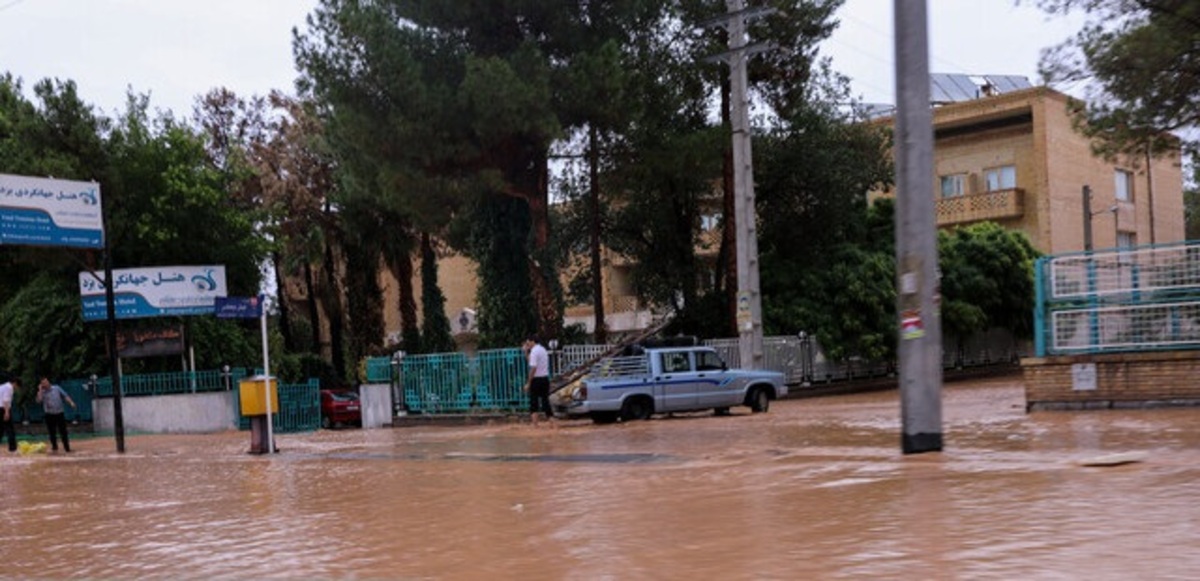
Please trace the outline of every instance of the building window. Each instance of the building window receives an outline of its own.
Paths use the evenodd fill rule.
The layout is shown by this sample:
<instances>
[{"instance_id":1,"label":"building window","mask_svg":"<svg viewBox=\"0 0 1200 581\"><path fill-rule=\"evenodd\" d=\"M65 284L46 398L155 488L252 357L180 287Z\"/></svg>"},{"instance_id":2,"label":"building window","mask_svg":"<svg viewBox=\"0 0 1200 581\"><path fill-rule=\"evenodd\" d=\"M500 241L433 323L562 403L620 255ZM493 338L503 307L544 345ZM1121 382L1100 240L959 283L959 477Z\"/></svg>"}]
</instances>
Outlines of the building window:
<instances>
[{"instance_id":1,"label":"building window","mask_svg":"<svg viewBox=\"0 0 1200 581\"><path fill-rule=\"evenodd\" d=\"M940 176L941 197L946 198L960 196L964 195L966 191L966 174L953 174Z\"/></svg>"},{"instance_id":2,"label":"building window","mask_svg":"<svg viewBox=\"0 0 1200 581\"><path fill-rule=\"evenodd\" d=\"M1136 246L1136 234L1129 232L1118 232L1117 237L1117 248L1132 248Z\"/></svg>"},{"instance_id":3,"label":"building window","mask_svg":"<svg viewBox=\"0 0 1200 581\"><path fill-rule=\"evenodd\" d=\"M1014 189L1016 188L1016 171L1015 166L1011 165L999 167L985 170L986 191L992 191Z\"/></svg>"},{"instance_id":4,"label":"building window","mask_svg":"<svg viewBox=\"0 0 1200 581\"><path fill-rule=\"evenodd\" d=\"M1115 182L1115 197L1117 201L1127 202L1132 201L1133 190L1132 173L1128 171L1117 169L1114 174Z\"/></svg>"}]
</instances>

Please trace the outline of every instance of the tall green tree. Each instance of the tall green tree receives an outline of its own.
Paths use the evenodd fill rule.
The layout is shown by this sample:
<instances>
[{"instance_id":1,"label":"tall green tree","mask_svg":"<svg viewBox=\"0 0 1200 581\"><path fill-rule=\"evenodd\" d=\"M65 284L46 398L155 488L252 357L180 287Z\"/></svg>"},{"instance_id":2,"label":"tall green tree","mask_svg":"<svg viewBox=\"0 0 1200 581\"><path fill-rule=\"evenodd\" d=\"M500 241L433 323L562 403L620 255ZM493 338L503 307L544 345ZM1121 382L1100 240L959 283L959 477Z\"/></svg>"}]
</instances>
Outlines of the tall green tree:
<instances>
[{"instance_id":1,"label":"tall green tree","mask_svg":"<svg viewBox=\"0 0 1200 581\"><path fill-rule=\"evenodd\" d=\"M1179 143L1167 133L1200 125L1200 52L1195 49L1200 40L1200 3L1189 0L1037 0L1037 4L1049 13L1064 13L1078 9L1089 15L1089 21L1072 39L1043 53L1039 69L1048 82L1056 84L1088 83L1087 103L1075 103L1079 128L1094 138L1099 150L1109 152L1155 154L1176 149Z\"/></svg>"}]
</instances>

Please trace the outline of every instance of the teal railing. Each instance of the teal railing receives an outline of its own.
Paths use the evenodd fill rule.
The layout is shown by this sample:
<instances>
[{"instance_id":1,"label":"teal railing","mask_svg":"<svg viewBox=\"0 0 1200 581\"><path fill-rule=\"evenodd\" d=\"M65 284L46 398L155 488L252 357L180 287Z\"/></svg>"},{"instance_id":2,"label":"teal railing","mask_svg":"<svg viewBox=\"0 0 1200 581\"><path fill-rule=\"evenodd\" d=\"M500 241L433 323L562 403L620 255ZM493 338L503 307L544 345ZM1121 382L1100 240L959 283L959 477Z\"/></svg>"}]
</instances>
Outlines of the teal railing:
<instances>
[{"instance_id":1,"label":"teal railing","mask_svg":"<svg viewBox=\"0 0 1200 581\"><path fill-rule=\"evenodd\" d=\"M392 380L392 358L388 357L370 357L365 360L365 381L368 383L390 383Z\"/></svg>"},{"instance_id":2,"label":"teal railing","mask_svg":"<svg viewBox=\"0 0 1200 581\"><path fill-rule=\"evenodd\" d=\"M234 368L227 374L219 370L210 370L190 372L173 372L121 375L122 397L149 396L231 390L236 387L241 378L247 375L245 368ZM98 397L113 397L111 376L97 377L94 395Z\"/></svg>"},{"instance_id":3,"label":"teal railing","mask_svg":"<svg viewBox=\"0 0 1200 581\"><path fill-rule=\"evenodd\" d=\"M450 353L407 356L400 361L400 380L404 397L404 404L411 413L460 413L472 411L496 411L522 409L525 401L522 389L527 374L526 361L520 349L512 348L478 352L473 358L461 353Z\"/></svg>"}]
</instances>

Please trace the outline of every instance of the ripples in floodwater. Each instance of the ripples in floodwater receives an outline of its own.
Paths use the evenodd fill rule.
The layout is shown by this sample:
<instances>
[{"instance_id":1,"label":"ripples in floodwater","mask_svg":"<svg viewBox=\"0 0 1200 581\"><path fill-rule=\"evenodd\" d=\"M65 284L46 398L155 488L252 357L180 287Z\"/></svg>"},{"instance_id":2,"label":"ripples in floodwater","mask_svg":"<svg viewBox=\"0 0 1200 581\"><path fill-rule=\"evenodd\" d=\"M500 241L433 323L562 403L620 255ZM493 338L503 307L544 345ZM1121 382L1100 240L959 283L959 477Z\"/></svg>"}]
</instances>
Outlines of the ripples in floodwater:
<instances>
[{"instance_id":1,"label":"ripples in floodwater","mask_svg":"<svg viewBox=\"0 0 1200 581\"><path fill-rule=\"evenodd\" d=\"M474 427L328 431L279 437L281 452L269 458L247 455L249 434L130 437L125 455L114 454L110 438L78 439L73 455L0 458L0 548L5 578L239 578L828 579L1193 579L1200 560L1195 554L1200 518L1200 409L1024 413L1020 386L1009 380L947 385L944 394L944 453L901 455L899 405L896 392L777 402L769 414L714 417L697 414L606 427L571 421L552 428L504 424ZM1087 459L1120 452L1140 452L1145 461L1108 468L1082 466Z\"/></svg>"}]
</instances>

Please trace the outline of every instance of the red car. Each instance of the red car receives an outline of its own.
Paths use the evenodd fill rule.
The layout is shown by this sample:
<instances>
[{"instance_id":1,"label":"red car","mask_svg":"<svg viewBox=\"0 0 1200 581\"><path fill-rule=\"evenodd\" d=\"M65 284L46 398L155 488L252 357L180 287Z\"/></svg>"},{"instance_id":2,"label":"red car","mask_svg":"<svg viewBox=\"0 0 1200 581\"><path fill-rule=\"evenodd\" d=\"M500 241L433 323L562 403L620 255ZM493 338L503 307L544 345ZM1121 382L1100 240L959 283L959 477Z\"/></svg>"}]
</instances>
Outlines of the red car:
<instances>
[{"instance_id":1,"label":"red car","mask_svg":"<svg viewBox=\"0 0 1200 581\"><path fill-rule=\"evenodd\" d=\"M323 428L328 429L339 425L350 424L361 426L361 405L358 392L350 390L321 390L321 424Z\"/></svg>"}]
</instances>

